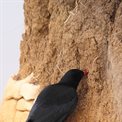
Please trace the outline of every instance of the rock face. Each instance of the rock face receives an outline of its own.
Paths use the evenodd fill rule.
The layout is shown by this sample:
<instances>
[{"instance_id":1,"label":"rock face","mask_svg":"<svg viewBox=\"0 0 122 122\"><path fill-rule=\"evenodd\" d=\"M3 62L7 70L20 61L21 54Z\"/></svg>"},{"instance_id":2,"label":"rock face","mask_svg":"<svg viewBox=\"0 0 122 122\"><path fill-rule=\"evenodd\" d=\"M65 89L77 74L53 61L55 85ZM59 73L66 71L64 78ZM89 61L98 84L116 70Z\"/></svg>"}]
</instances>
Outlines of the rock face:
<instances>
[{"instance_id":1,"label":"rock face","mask_svg":"<svg viewBox=\"0 0 122 122\"><path fill-rule=\"evenodd\" d=\"M65 72L71 68L85 68L89 69L89 74L88 78L85 82L81 82L78 90L79 100L77 108L73 114L68 118L67 122L122 122L122 89L121 91L122 83L122 0L56 0L25 0L24 6L25 22L25 32L23 35L23 39L21 42L21 46L20 69L18 75L21 79L25 77L32 72L34 72L35 76L38 80L40 84L44 86L55 83L60 79L64 72ZM19 112L15 109L16 103L15 99L11 99L8 101L2 103L7 105L0 109L5 112L4 116L0 122L13 122L12 119L16 122L24 121L28 114L26 111L22 112ZM8 115L9 109L14 114ZM21 106L24 108L27 106Z\"/></svg>"},{"instance_id":2,"label":"rock face","mask_svg":"<svg viewBox=\"0 0 122 122\"><path fill-rule=\"evenodd\" d=\"M33 105L34 101L40 92L44 87L42 89L39 84L36 84L36 79L35 81L32 73L31 75L30 75L24 79L20 80L15 80L15 77L10 77L5 91L4 98L2 105L0 107L0 122L25 122L30 111ZM41 86L43 86L42 84Z\"/></svg>"}]
</instances>

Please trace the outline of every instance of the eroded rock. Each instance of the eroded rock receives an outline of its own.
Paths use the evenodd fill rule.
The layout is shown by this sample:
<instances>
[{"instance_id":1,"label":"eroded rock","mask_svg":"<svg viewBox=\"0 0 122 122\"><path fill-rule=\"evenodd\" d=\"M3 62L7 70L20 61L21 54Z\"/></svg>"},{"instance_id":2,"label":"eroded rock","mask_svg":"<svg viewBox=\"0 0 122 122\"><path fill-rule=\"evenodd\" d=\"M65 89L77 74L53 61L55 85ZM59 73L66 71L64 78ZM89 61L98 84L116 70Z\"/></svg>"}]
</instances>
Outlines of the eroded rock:
<instances>
[{"instance_id":1,"label":"eroded rock","mask_svg":"<svg viewBox=\"0 0 122 122\"><path fill-rule=\"evenodd\" d=\"M89 69L89 73L88 80L84 81L88 84L87 91L85 88L81 87L83 82L79 85L78 93L79 97L78 105L74 113L68 118L68 122L122 122L122 96L121 88L122 86L122 79L121 75L122 69L122 41L121 37L122 33L122 0L105 0L107 1L99 0L75 0L58 0L25 0L24 5L25 22L26 28L25 32L23 35L23 39L20 46L21 50L20 63L20 69L18 75L21 79L25 77L33 71L39 82L40 87L44 88L46 85L58 82L64 72L65 72L71 68L85 68ZM27 116L28 115L19 111L14 118L15 122L19 122L20 116L24 121ZM11 95L6 95L8 99L13 98L20 99L21 95L16 95L13 91ZM8 114L6 113L3 118L1 117L0 119L6 119ZM8 105L14 108L14 103L9 104ZM4 111L8 110L5 106ZM12 112L18 112L13 109ZM10 84L14 84L13 80ZM6 120L5 122L10 122Z\"/></svg>"}]
</instances>

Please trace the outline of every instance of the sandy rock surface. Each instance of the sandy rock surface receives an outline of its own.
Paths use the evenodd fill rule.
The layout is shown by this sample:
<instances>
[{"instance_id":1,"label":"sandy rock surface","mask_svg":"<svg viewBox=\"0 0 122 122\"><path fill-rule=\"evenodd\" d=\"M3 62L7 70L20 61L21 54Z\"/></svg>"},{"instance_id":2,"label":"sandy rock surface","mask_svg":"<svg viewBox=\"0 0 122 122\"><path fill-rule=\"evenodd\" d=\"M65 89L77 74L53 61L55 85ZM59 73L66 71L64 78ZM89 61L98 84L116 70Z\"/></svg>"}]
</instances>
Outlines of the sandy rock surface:
<instances>
[{"instance_id":1,"label":"sandy rock surface","mask_svg":"<svg viewBox=\"0 0 122 122\"><path fill-rule=\"evenodd\" d=\"M34 102L38 95L41 90L42 90L39 84L37 84L36 80L34 80L33 74L31 74L25 78L21 80L15 80L14 77L11 77L8 82L5 92L3 101L1 105L0 106L0 122L25 122L30 111L34 103Z\"/></svg>"},{"instance_id":2,"label":"sandy rock surface","mask_svg":"<svg viewBox=\"0 0 122 122\"><path fill-rule=\"evenodd\" d=\"M40 92L40 85L36 85L27 83L25 83L21 86L20 91L20 95L26 100L32 100L36 98Z\"/></svg>"},{"instance_id":3,"label":"sandy rock surface","mask_svg":"<svg viewBox=\"0 0 122 122\"><path fill-rule=\"evenodd\" d=\"M24 99L19 99L21 100L18 100L16 107L17 110L20 111L30 111L33 105L34 101L32 100L28 101Z\"/></svg>"},{"instance_id":4,"label":"sandy rock surface","mask_svg":"<svg viewBox=\"0 0 122 122\"><path fill-rule=\"evenodd\" d=\"M73 114L68 118L67 122L122 122L122 67L122 0L35 0L25 0L24 6L25 24L25 33L22 35L23 39L20 46L21 51L20 62L20 69L18 75L21 80L33 71L35 76L38 80L41 87L58 82L64 73L71 68L78 68L82 69L84 68L89 70L89 74L88 79L84 81L79 85L78 92L79 100L77 108ZM1 111L7 111L6 106L10 106L12 112L11 116L6 112L2 118L0 116L0 119L4 119L0 122L9 122L12 120L9 119L5 121L6 117L9 118L14 118L14 122L19 122L19 118L23 118L24 121L27 116L27 112L19 112L15 109L14 104L22 97L13 93L7 96L7 99L13 97L12 100L2 102L5 104ZM17 84L13 82L9 84ZM13 100L15 97L17 100Z\"/></svg>"}]
</instances>

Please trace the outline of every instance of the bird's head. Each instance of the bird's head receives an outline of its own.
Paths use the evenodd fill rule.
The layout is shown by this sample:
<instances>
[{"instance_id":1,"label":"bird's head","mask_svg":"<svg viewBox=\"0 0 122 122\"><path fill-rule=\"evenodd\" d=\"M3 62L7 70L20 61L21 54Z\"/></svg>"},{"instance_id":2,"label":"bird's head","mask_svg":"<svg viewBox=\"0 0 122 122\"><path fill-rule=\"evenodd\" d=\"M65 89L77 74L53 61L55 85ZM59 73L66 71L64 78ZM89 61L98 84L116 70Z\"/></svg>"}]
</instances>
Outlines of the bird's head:
<instances>
[{"instance_id":1,"label":"bird's head","mask_svg":"<svg viewBox=\"0 0 122 122\"><path fill-rule=\"evenodd\" d=\"M79 83L83 77L88 75L88 71L86 70L72 69L67 72L65 74L61 79L59 83L60 84L72 87L76 89L77 89L77 87Z\"/></svg>"}]
</instances>

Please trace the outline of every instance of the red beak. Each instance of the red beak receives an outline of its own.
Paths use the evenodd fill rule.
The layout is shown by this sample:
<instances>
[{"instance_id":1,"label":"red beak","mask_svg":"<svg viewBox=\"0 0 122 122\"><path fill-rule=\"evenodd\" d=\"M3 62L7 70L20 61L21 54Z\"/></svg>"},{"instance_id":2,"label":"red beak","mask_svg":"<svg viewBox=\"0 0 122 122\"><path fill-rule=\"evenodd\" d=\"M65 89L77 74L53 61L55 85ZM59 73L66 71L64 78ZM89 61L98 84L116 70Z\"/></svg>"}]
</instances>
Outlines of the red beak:
<instances>
[{"instance_id":1,"label":"red beak","mask_svg":"<svg viewBox=\"0 0 122 122\"><path fill-rule=\"evenodd\" d=\"M87 76L89 72L87 71L89 70L85 69L83 71L85 76Z\"/></svg>"}]
</instances>

